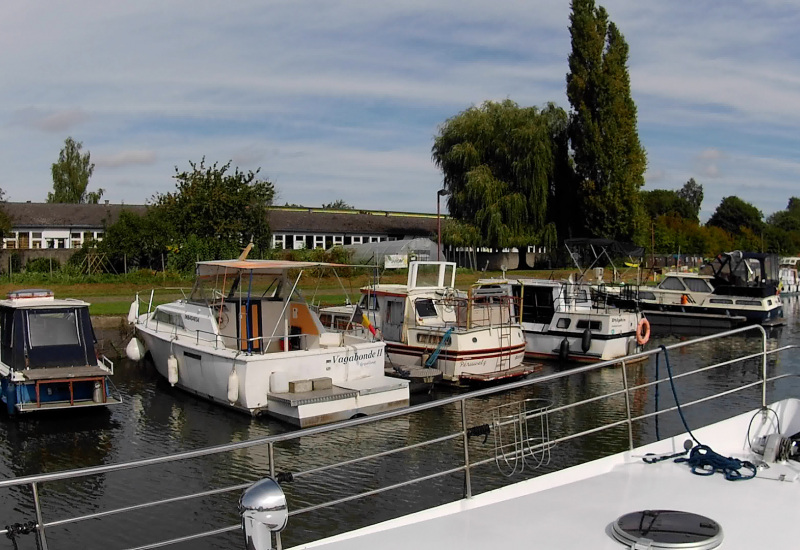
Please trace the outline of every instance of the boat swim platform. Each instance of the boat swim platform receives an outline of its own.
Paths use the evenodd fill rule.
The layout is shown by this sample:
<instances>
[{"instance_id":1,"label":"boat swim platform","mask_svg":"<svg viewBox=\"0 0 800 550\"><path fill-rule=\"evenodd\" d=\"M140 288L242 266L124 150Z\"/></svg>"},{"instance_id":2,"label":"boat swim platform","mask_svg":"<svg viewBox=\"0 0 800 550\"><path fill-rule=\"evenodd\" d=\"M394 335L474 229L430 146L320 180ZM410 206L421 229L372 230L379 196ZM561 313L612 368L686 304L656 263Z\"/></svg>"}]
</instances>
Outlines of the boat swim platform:
<instances>
[{"instance_id":1,"label":"boat swim platform","mask_svg":"<svg viewBox=\"0 0 800 550\"><path fill-rule=\"evenodd\" d=\"M329 388L304 392L268 393L268 399L293 407L317 403L331 402L343 399L355 398L361 395L370 395L403 388L408 384L401 380L385 377L384 383L376 385L373 378L368 378L342 382Z\"/></svg>"},{"instance_id":2,"label":"boat swim platform","mask_svg":"<svg viewBox=\"0 0 800 550\"><path fill-rule=\"evenodd\" d=\"M91 378L106 377L111 376L108 371L96 365L87 365L75 367L61 367L39 368L27 369L20 371L26 380L31 381L40 381L52 379Z\"/></svg>"},{"instance_id":3,"label":"boat swim platform","mask_svg":"<svg viewBox=\"0 0 800 550\"><path fill-rule=\"evenodd\" d=\"M30 412L37 412L49 410L78 409L82 408L99 407L122 404L122 399L107 396L106 401L97 402L92 400L79 401L75 401L71 404L68 400L36 403L37 402L28 402L15 405L17 409L21 413Z\"/></svg>"},{"instance_id":4,"label":"boat swim platform","mask_svg":"<svg viewBox=\"0 0 800 550\"><path fill-rule=\"evenodd\" d=\"M541 363L534 363L532 364L522 365L509 369L485 373L471 373L465 372L460 375L459 380L463 382L478 383L490 383L509 379L522 377L542 370L543 366Z\"/></svg>"},{"instance_id":5,"label":"boat swim platform","mask_svg":"<svg viewBox=\"0 0 800 550\"><path fill-rule=\"evenodd\" d=\"M338 383L330 388L293 393L268 393L266 414L301 428L310 427L348 419L357 416L369 415L409 406L409 390L407 381L383 376L378 382L372 377Z\"/></svg>"}]
</instances>

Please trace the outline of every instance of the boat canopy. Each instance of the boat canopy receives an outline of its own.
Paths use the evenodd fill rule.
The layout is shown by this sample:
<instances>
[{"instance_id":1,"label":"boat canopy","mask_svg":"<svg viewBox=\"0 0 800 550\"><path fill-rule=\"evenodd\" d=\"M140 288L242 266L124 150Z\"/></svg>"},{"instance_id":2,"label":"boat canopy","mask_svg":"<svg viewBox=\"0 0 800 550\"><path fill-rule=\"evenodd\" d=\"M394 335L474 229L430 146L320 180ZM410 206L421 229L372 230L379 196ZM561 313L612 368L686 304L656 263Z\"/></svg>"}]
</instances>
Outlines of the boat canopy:
<instances>
[{"instance_id":1,"label":"boat canopy","mask_svg":"<svg viewBox=\"0 0 800 550\"><path fill-rule=\"evenodd\" d=\"M197 276L211 276L224 273L226 271L230 272L239 271L251 271L264 274L279 275L293 269L324 268L337 268L346 267L346 264L341 264L318 262L310 262L279 260L241 260L233 259L231 260L205 261L197 262L196 272Z\"/></svg>"}]
</instances>

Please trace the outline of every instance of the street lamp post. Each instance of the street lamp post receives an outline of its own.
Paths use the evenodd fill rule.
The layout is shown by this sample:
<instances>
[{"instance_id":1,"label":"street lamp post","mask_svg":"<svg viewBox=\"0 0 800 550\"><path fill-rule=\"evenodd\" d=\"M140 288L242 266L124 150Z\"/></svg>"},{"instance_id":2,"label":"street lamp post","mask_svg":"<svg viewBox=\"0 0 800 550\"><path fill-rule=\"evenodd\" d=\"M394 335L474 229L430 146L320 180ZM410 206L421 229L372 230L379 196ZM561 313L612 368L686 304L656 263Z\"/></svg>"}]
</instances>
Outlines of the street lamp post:
<instances>
[{"instance_id":1,"label":"street lamp post","mask_svg":"<svg viewBox=\"0 0 800 550\"><path fill-rule=\"evenodd\" d=\"M451 193L446 189L441 189L437 191L437 230L438 238L437 257L437 261L441 260L440 259L441 249L441 226L440 203L440 197L448 195Z\"/></svg>"}]
</instances>

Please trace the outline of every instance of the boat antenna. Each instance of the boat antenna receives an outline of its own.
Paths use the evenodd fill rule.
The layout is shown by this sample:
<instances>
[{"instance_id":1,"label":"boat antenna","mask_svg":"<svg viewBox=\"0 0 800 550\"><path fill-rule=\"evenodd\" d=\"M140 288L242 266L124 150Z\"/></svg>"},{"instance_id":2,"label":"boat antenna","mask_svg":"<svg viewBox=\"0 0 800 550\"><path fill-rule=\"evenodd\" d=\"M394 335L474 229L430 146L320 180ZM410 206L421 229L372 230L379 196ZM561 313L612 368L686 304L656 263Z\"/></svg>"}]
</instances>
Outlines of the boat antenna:
<instances>
[{"instance_id":1,"label":"boat antenna","mask_svg":"<svg viewBox=\"0 0 800 550\"><path fill-rule=\"evenodd\" d=\"M252 235L249 243L245 248L240 255L238 259L238 261L245 261L254 244Z\"/></svg>"}]
</instances>

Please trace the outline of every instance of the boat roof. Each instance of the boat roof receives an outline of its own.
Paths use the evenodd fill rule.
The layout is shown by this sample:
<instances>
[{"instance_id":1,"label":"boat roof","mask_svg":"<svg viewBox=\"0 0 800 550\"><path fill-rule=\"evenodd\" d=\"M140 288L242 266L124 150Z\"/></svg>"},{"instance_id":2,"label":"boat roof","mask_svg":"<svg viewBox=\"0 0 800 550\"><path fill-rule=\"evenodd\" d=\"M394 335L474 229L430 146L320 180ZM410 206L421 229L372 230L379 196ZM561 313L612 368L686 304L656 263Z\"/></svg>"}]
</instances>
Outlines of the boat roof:
<instances>
[{"instance_id":1,"label":"boat roof","mask_svg":"<svg viewBox=\"0 0 800 550\"><path fill-rule=\"evenodd\" d=\"M21 289L10 291L5 299L0 300L0 306L18 309L35 309L58 308L65 308L88 307L89 303L79 299L68 298L60 299L56 299L51 290L43 289Z\"/></svg>"},{"instance_id":2,"label":"boat roof","mask_svg":"<svg viewBox=\"0 0 800 550\"><path fill-rule=\"evenodd\" d=\"M705 279L710 280L715 278L711 275L702 274L694 272L670 271L662 274L663 277L673 277L696 278Z\"/></svg>"},{"instance_id":3,"label":"boat roof","mask_svg":"<svg viewBox=\"0 0 800 550\"><path fill-rule=\"evenodd\" d=\"M565 280L559 280L535 278L518 278L514 279L510 278L501 279L497 278L489 278L487 279L479 279L476 284L480 285L515 284L520 284L526 286L560 287L566 284L570 283ZM572 283L575 285L579 285L584 283Z\"/></svg>"},{"instance_id":4,"label":"boat roof","mask_svg":"<svg viewBox=\"0 0 800 550\"><path fill-rule=\"evenodd\" d=\"M253 271L262 273L279 275L293 269L324 268L336 268L347 267L346 264L342 264L319 262L293 261L283 260L244 260L232 259L230 260L218 260L197 262L197 274L202 275L218 273L219 269L237 271Z\"/></svg>"}]
</instances>

